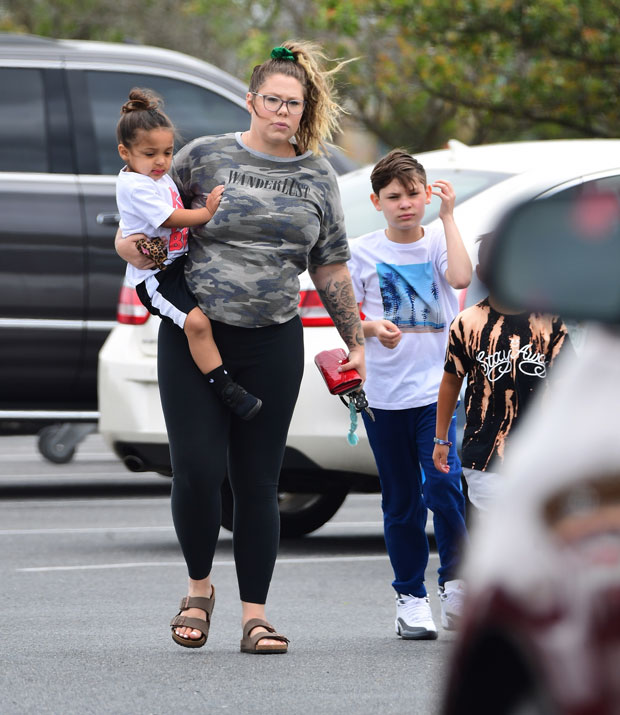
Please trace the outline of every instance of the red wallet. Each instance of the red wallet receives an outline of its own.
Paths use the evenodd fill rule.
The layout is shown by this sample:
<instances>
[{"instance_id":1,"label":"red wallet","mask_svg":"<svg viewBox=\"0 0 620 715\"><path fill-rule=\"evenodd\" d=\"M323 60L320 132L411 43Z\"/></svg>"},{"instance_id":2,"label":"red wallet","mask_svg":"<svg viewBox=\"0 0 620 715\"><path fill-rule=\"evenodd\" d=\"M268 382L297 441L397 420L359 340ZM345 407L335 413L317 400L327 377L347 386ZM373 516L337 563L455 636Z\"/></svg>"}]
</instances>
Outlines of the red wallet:
<instances>
[{"instance_id":1,"label":"red wallet","mask_svg":"<svg viewBox=\"0 0 620 715\"><path fill-rule=\"evenodd\" d=\"M330 349L319 353L315 356L314 361L320 372L331 394L336 395L341 395L346 394L355 390L362 384L362 380L357 370L347 370L343 372L337 372L340 365L348 361L348 356L344 349L340 348Z\"/></svg>"}]
</instances>

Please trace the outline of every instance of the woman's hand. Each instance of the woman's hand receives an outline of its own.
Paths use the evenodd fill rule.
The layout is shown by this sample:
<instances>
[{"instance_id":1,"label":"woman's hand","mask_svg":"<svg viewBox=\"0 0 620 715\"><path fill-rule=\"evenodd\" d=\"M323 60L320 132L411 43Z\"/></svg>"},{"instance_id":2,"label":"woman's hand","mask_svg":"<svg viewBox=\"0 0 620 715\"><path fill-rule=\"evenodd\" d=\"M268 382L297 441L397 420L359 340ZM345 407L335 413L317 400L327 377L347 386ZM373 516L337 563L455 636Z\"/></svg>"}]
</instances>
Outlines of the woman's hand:
<instances>
[{"instance_id":1,"label":"woman's hand","mask_svg":"<svg viewBox=\"0 0 620 715\"><path fill-rule=\"evenodd\" d=\"M118 255L124 260L139 269L148 269L155 268L156 265L152 258L140 252L136 246L136 241L142 238L146 238L145 234L134 234L127 237L123 238L119 227L115 237L115 248Z\"/></svg>"},{"instance_id":2,"label":"woman's hand","mask_svg":"<svg viewBox=\"0 0 620 715\"><path fill-rule=\"evenodd\" d=\"M363 345L349 349L348 362L342 364L338 369L339 372L343 372L347 370L356 370L364 382L366 378L365 353Z\"/></svg>"},{"instance_id":3,"label":"woman's hand","mask_svg":"<svg viewBox=\"0 0 620 715\"><path fill-rule=\"evenodd\" d=\"M359 310L354 294L350 274L346 263L336 263L310 267L310 276L318 292L322 302L349 351L348 361L341 366L340 371L356 369L364 381L366 376L364 353L364 336L360 319Z\"/></svg>"}]
</instances>

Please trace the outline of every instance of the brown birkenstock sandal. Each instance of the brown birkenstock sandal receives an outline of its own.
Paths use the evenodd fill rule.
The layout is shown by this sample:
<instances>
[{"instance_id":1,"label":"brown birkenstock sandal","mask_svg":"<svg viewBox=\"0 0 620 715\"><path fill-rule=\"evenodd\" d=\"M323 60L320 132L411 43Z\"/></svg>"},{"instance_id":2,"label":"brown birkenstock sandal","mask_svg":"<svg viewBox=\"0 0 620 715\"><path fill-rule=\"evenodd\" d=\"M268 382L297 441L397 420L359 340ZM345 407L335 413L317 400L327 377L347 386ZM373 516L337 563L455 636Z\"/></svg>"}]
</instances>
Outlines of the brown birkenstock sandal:
<instances>
[{"instance_id":1,"label":"brown birkenstock sandal","mask_svg":"<svg viewBox=\"0 0 620 715\"><path fill-rule=\"evenodd\" d=\"M289 640L284 636L277 633L274 627L262 619L255 618L249 620L245 625L243 629L243 637L240 643L240 648L241 652L257 654L275 654L286 653L288 649ZM271 639L280 641L279 644L261 644L260 641L264 639ZM251 631L258 626L265 628L267 632L261 631L250 636Z\"/></svg>"},{"instance_id":2,"label":"brown birkenstock sandal","mask_svg":"<svg viewBox=\"0 0 620 715\"><path fill-rule=\"evenodd\" d=\"M187 596L181 600L180 609L179 613L171 621L172 637L175 642L183 647L194 648L202 647L206 643L210 626L210 622L215 600L215 590L213 586L212 594L210 598L202 597L193 597ZM186 627L199 630L202 634L200 638L193 638L180 636L174 630L180 627ZM182 613L190 608L197 608L206 612L206 620L200 618L183 616Z\"/></svg>"}]
</instances>

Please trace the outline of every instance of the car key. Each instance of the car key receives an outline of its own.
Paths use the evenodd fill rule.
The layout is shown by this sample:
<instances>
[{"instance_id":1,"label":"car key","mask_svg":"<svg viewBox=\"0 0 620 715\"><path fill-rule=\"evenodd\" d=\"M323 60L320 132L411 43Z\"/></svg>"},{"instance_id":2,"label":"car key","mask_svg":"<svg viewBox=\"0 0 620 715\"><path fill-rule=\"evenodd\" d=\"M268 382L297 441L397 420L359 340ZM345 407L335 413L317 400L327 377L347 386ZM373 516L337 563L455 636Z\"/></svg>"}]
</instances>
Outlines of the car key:
<instances>
[{"instance_id":1,"label":"car key","mask_svg":"<svg viewBox=\"0 0 620 715\"><path fill-rule=\"evenodd\" d=\"M366 395L363 388L347 394L347 396L353 404L357 413L365 411L373 422L375 421L374 415L371 409L370 409ZM347 404L343 397L341 395L341 399L345 405Z\"/></svg>"}]
</instances>

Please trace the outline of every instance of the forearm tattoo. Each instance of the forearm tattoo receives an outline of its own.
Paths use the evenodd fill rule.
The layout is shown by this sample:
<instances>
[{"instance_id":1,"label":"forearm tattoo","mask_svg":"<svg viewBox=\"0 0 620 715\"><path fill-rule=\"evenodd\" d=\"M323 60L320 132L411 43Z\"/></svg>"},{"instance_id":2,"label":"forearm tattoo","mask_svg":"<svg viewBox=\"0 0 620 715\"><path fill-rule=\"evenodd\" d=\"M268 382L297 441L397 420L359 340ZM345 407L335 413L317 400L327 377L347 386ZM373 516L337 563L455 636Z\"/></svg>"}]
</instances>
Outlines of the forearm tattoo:
<instances>
[{"instance_id":1,"label":"forearm tattoo","mask_svg":"<svg viewBox=\"0 0 620 715\"><path fill-rule=\"evenodd\" d=\"M340 335L349 349L365 344L358 308L349 276L344 281L329 277L323 288L317 289L323 304L333 321Z\"/></svg>"}]
</instances>

